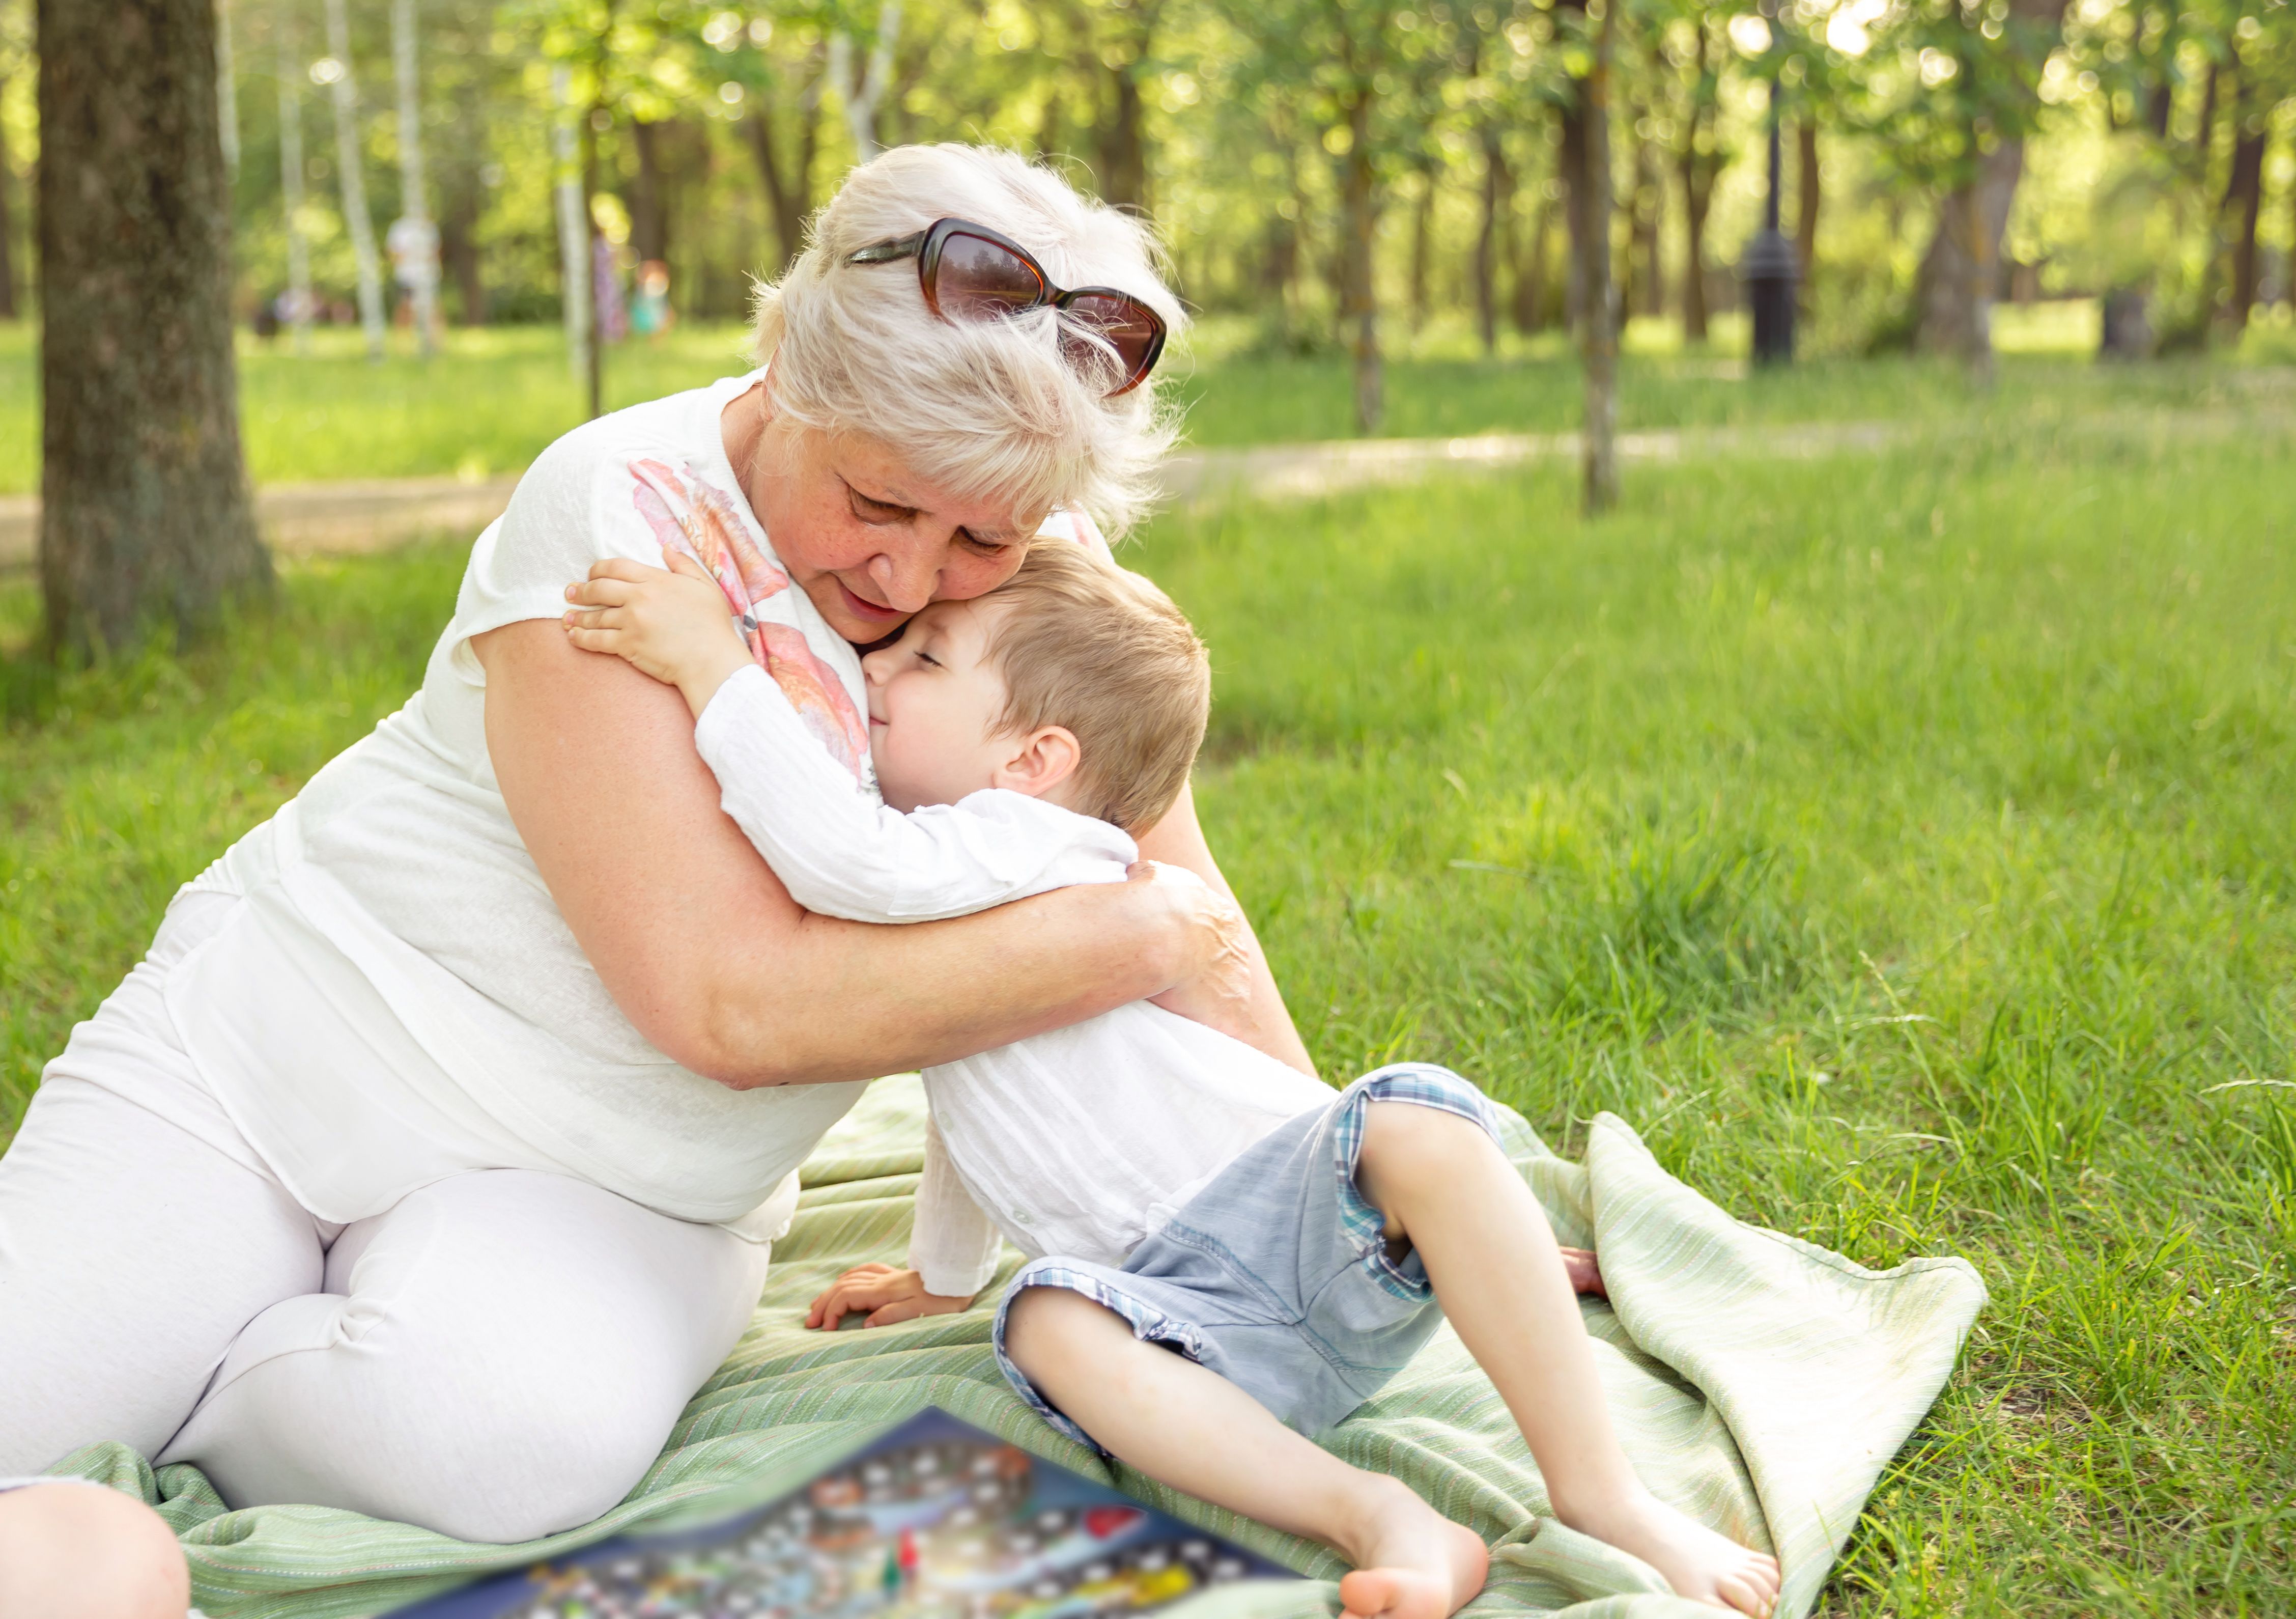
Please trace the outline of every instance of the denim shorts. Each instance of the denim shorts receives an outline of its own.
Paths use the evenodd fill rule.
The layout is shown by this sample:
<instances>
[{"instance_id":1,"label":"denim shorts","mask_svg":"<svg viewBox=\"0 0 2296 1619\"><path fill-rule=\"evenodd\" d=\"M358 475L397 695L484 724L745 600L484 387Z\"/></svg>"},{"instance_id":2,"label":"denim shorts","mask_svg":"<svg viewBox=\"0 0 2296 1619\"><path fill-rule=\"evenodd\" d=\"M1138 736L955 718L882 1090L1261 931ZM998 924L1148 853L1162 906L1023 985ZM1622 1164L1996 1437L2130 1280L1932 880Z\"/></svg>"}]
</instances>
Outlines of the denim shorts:
<instances>
[{"instance_id":1,"label":"denim shorts","mask_svg":"<svg viewBox=\"0 0 2296 1619\"><path fill-rule=\"evenodd\" d=\"M1390 1101L1433 1107L1473 1121L1497 1139L1492 1107L1473 1084L1441 1067L1413 1064L1385 1067L1354 1082L1327 1106L1294 1117L1232 1161L1161 1229L1149 1234L1119 1269L1054 1255L1033 1262L1017 1274L999 1305L994 1334L998 1364L1019 1393L1055 1428L1089 1445L1091 1436L1046 1402L1011 1360L1004 1339L1012 1301L1028 1286L1065 1287L1092 1299L1128 1321L1137 1337L1181 1352L1250 1393L1287 1426L1312 1437L1342 1420L1400 1371L1440 1322L1440 1311L1417 1252L1391 1260L1382 1236L1384 1216L1362 1196L1355 1177L1368 1105Z\"/></svg>"}]
</instances>

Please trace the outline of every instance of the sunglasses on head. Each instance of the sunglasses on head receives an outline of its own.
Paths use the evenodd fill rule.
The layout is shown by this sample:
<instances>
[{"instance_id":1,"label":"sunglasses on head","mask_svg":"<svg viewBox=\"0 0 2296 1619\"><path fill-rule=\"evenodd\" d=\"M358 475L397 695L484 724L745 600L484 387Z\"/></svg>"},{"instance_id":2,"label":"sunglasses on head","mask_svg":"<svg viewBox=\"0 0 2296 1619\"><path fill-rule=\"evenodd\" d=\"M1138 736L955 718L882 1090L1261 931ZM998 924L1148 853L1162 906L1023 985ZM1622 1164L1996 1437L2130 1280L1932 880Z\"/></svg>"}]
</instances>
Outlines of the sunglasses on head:
<instances>
[{"instance_id":1,"label":"sunglasses on head","mask_svg":"<svg viewBox=\"0 0 2296 1619\"><path fill-rule=\"evenodd\" d=\"M1107 358L1093 338L1111 349L1124 374L1107 397L1123 395L1144 382L1159 360L1166 338L1166 324L1155 311L1129 294L1107 287L1058 288L1029 251L990 227L946 217L922 231L868 246L849 256L849 265L888 263L914 255L918 261L920 284L928 306L940 318L983 319L1016 315L1048 305L1071 318L1089 337L1062 330L1062 344L1070 361L1083 369Z\"/></svg>"}]
</instances>

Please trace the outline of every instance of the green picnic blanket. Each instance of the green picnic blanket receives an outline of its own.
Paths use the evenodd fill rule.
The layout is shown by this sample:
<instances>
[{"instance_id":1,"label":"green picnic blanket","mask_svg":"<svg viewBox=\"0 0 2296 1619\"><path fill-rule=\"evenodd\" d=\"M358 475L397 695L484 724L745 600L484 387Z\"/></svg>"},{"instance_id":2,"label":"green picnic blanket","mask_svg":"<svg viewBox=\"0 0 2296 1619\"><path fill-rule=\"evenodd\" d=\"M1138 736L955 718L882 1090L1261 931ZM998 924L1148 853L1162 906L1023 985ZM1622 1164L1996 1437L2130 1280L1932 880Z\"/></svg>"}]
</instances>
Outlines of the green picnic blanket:
<instances>
[{"instance_id":1,"label":"green picnic blanket","mask_svg":"<svg viewBox=\"0 0 2296 1619\"><path fill-rule=\"evenodd\" d=\"M1986 1293L1974 1270L1960 1259L1921 1259L1878 1274L1800 1240L1739 1223L1662 1171L1626 1123L1607 1114L1595 1121L1583 1167L1550 1154L1519 1116L1502 1108L1507 1149L1567 1243L1596 1246L1613 1303L1586 1303L1618 1426L1639 1473L1662 1498L1781 1559L1784 1576L1779 1619L1800 1619L1813 1603L1879 1475L1936 1398ZM800 1214L780 1245L751 1331L687 1409L653 1467L625 1502L582 1529L518 1546L478 1545L344 1511L292 1505L229 1511L194 1467L152 1469L124 1445L89 1446L56 1467L141 1494L177 1530L190 1561L195 1604L213 1619L360 1615L390 1610L482 1573L519 1566L626 1530L690 1520L792 1487L874 1434L930 1403L1090 1476L1112 1477L1094 1454L1052 1432L1006 1389L988 1351L989 1310L826 1335L802 1328L805 1303L845 1267L903 1253L922 1156L923 1102L916 1080L880 1081L806 1164ZM1467 1612L1478 1615L1567 1614L1572 1619L1681 1619L1714 1611L1676 1599L1651 1568L1555 1524L1526 1447L1489 1383L1446 1328L1384 1392L1325 1438L1349 1461L1397 1475L1495 1546L1491 1582ZM1275 1596L1202 1598L1187 1619L1318 1619L1334 1610L1339 1561L1325 1550L1186 1499L1119 1467L1115 1484L1313 1576Z\"/></svg>"}]
</instances>

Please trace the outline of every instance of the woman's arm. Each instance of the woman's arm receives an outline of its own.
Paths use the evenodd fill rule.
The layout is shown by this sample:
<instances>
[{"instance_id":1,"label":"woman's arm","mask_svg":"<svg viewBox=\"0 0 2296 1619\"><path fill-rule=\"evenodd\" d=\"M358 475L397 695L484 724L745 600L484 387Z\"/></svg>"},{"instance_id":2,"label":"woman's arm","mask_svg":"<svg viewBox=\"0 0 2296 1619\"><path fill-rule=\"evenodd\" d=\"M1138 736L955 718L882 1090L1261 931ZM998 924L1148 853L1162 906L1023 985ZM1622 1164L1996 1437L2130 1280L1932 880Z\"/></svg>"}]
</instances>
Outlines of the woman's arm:
<instances>
[{"instance_id":1,"label":"woman's arm","mask_svg":"<svg viewBox=\"0 0 2296 1619\"><path fill-rule=\"evenodd\" d=\"M1248 999L1241 1008L1206 997L1199 985L1185 984L1152 998L1167 1009L1216 1027L1313 1077L1317 1072L1293 1023L1259 942L1243 918L1244 971L1249 978ZM1197 818L1190 784L1159 824L1137 839L1141 859L1185 867L1232 901L1234 897L1211 853Z\"/></svg>"},{"instance_id":2,"label":"woman's arm","mask_svg":"<svg viewBox=\"0 0 2296 1619\"><path fill-rule=\"evenodd\" d=\"M1245 1016L1254 999L1241 966L1246 927L1232 901L1207 886L1160 878L1067 889L964 919L880 927L813 916L798 908L718 803L718 785L695 752L684 699L623 662L573 650L556 620L530 620L476 636L472 645L487 674L486 723L489 755L513 822L573 933L619 1007L647 1040L683 1065L733 1087L859 1080L968 1056L1186 984L1216 1018Z\"/></svg>"}]
</instances>

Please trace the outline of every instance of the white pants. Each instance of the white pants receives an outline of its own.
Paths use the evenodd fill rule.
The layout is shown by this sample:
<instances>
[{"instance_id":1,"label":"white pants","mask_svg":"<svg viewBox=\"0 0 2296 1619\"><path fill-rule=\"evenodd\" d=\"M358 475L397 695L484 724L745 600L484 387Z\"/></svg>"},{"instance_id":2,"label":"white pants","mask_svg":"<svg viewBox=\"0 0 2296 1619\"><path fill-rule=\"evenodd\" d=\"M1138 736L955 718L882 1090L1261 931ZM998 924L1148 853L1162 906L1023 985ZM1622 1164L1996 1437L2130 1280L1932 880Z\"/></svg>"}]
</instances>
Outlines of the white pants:
<instances>
[{"instance_id":1,"label":"white pants","mask_svg":"<svg viewBox=\"0 0 2296 1619\"><path fill-rule=\"evenodd\" d=\"M429 1185L371 1219L335 1227L305 1212L249 1146L181 1050L160 999L167 971L236 900L193 893L174 906L150 953L51 1066L0 1166L0 1475L37 1471L85 1443L117 1439L160 1461L197 1463L232 1507L299 1502L344 1508L478 1541L516 1541L585 1523L620 1500L645 1474L688 1400L745 1330L764 1281L768 1249L714 1227L672 1220L582 1180L521 1170L475 1171Z\"/></svg>"}]
</instances>

